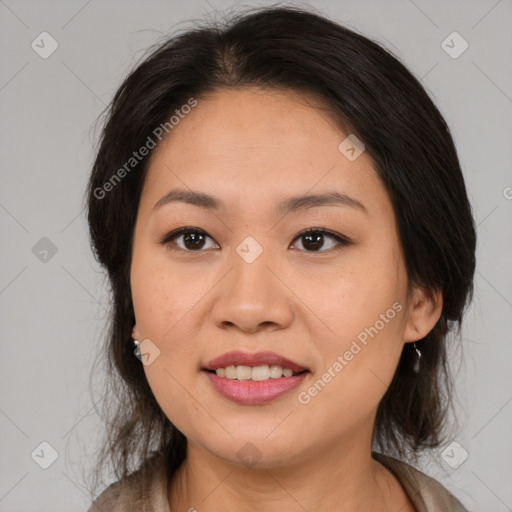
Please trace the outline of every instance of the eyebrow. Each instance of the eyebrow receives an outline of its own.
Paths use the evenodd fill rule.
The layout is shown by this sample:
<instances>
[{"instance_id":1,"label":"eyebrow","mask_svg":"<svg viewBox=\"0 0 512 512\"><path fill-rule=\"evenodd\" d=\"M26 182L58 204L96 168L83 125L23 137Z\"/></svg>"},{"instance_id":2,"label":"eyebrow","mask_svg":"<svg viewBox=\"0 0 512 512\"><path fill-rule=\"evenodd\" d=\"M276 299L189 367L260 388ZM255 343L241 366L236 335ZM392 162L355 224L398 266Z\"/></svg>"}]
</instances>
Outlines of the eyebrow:
<instances>
[{"instance_id":1,"label":"eyebrow","mask_svg":"<svg viewBox=\"0 0 512 512\"><path fill-rule=\"evenodd\" d=\"M295 196L288 198L277 205L277 212L284 215L288 213L307 209L319 206L341 206L350 207L368 213L367 209L360 201L345 194L335 191L325 193ZM173 189L156 202L153 208L153 212L167 204L174 202L181 202L203 208L209 210L217 210L221 208L225 208L225 203L221 200L211 195L202 192L179 189Z\"/></svg>"}]
</instances>

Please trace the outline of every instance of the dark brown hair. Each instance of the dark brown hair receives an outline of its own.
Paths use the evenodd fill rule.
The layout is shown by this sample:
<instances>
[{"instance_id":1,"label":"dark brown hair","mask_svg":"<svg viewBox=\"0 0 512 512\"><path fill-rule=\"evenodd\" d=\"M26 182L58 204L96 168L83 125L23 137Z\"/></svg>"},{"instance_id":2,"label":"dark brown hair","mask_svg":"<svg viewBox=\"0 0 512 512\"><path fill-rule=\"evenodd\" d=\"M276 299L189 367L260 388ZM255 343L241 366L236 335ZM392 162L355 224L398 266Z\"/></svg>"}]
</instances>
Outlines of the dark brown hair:
<instances>
[{"instance_id":1,"label":"dark brown hair","mask_svg":"<svg viewBox=\"0 0 512 512\"><path fill-rule=\"evenodd\" d=\"M175 111L194 97L199 103L202 95L215 90L243 87L275 88L310 93L328 105L346 134L347 129L362 140L392 201L409 281L430 290L441 289L444 302L440 319L428 336L416 343L422 353L420 373L412 372L416 354L411 343L405 344L394 378L379 406L374 431L374 444L385 452L403 457L440 444L452 393L446 345L448 331L460 330L463 314L472 297L476 239L475 226L456 150L447 124L421 84L392 53L379 44L316 13L298 7L271 7L235 14L224 22L210 22L169 38L151 50L122 83L107 110L99 146L86 193L91 242L97 261L105 268L111 286L113 309L105 348L109 379L104 402L109 424L96 469L109 460L118 479L143 466L153 453L166 453L171 476L186 456L186 437L171 424L155 400L139 360L134 355L131 333L135 321L129 280L133 231L149 155L109 188L104 186L111 178Z\"/></svg>"}]
</instances>

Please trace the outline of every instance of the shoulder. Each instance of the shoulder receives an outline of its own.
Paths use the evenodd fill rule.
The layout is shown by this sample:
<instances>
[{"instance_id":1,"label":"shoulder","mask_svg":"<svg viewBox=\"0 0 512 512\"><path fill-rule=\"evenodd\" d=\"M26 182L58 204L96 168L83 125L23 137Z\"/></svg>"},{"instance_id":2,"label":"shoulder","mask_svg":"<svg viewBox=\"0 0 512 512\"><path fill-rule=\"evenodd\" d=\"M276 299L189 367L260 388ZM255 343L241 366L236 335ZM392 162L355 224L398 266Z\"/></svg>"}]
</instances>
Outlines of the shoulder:
<instances>
[{"instance_id":1,"label":"shoulder","mask_svg":"<svg viewBox=\"0 0 512 512\"><path fill-rule=\"evenodd\" d=\"M145 462L144 466L128 476L109 485L93 502L87 512L162 512L170 512L167 495L167 485L168 481L165 461L162 455L157 455Z\"/></svg>"},{"instance_id":2,"label":"shoulder","mask_svg":"<svg viewBox=\"0 0 512 512\"><path fill-rule=\"evenodd\" d=\"M373 452L372 457L382 464L394 474L401 484L416 508L420 512L469 512L457 498L446 489L441 483L410 465L392 457L375 452Z\"/></svg>"}]
</instances>

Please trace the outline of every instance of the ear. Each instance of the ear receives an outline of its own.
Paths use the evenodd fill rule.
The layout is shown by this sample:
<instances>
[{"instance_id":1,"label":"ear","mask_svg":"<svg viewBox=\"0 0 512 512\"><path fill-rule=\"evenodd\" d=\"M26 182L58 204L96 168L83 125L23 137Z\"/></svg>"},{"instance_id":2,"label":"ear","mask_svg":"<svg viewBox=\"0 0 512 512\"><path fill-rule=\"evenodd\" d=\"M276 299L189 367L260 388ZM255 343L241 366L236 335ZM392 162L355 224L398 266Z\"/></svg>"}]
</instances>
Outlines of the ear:
<instances>
[{"instance_id":1,"label":"ear","mask_svg":"<svg viewBox=\"0 0 512 512\"><path fill-rule=\"evenodd\" d=\"M138 329L136 324L135 324L132 331L132 336L134 340L138 340L139 341L141 340L140 333Z\"/></svg>"},{"instance_id":2,"label":"ear","mask_svg":"<svg viewBox=\"0 0 512 512\"><path fill-rule=\"evenodd\" d=\"M441 315L443 303L443 297L440 289L427 289L417 285L413 285L411 296L408 306L407 317L407 321L403 336L405 342L412 342L417 341L425 337L435 326Z\"/></svg>"}]
</instances>

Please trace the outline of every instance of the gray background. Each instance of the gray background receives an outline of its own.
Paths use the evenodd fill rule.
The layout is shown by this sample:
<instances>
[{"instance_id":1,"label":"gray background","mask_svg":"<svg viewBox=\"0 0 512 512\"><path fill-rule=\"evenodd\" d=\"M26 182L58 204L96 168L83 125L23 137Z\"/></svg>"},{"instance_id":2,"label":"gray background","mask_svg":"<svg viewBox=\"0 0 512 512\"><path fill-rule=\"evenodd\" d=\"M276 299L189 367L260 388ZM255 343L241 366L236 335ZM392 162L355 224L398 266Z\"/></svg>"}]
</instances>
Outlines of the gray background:
<instances>
[{"instance_id":1,"label":"gray background","mask_svg":"<svg viewBox=\"0 0 512 512\"><path fill-rule=\"evenodd\" d=\"M104 332L108 303L107 289L89 248L82 198L93 155L93 124L129 70L148 46L173 29L186 27L185 20L202 18L236 4L219 0L159 1L69 1L65 2L0 0L0 33L2 53L0 84L1 173L0 206L1 245L0 299L2 334L0 421L0 511L84 511L89 505L81 473L89 468L102 428L93 404L103 399L101 371L88 386L94 360ZM512 388L510 375L512 312L511 236L512 190L512 78L512 0L468 1L317 1L309 3L330 17L384 43L421 79L451 127L459 152L478 228L478 261L474 302L468 312L464 334L463 364L460 352L456 354L459 432L452 438L470 455L456 470L446 464L439 449L421 467L439 480L472 511L512 511L511 461ZM43 30L49 32L60 46L51 56L43 60L30 46ZM454 30L468 42L469 48L457 58L450 57L441 44ZM46 440L59 454L48 470L39 466L51 453L39 444ZM53 244L58 252L40 252ZM250 2L249 6L270 5L270 2ZM460 40L449 44L460 50Z\"/></svg>"}]
</instances>

